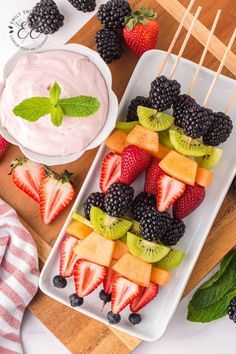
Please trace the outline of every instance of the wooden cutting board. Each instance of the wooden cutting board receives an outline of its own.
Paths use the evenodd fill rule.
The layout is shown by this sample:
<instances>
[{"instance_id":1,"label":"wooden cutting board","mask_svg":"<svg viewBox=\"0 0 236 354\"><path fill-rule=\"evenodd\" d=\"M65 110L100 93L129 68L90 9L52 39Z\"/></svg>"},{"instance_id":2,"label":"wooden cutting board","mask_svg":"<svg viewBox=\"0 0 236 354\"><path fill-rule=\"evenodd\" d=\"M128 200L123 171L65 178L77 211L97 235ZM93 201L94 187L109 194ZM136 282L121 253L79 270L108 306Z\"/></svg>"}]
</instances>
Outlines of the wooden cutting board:
<instances>
[{"instance_id":1,"label":"wooden cutting board","mask_svg":"<svg viewBox=\"0 0 236 354\"><path fill-rule=\"evenodd\" d=\"M30 306L31 312L48 327L57 338L74 354L118 354L129 353L140 343L138 339L124 334L108 327L52 300L39 291ZM25 225L32 234L36 242L42 267L68 214L70 208L68 208L49 226L42 225L38 205L16 188L8 174L10 167L10 161L21 154L18 148L11 146L0 164L0 196L15 208ZM199 40L192 38L184 54L185 57L197 63L202 53L203 48L199 41L204 44L206 42L207 30L202 24L210 28L218 8L222 8L222 15L215 35L220 39L214 38L210 49L214 56L210 52L206 59L204 65L216 71L219 63L215 56L222 59L224 47L223 43L227 44L236 23L236 2L232 0L196 0L194 11L199 4L204 7L194 34ZM185 290L185 295L203 278L236 243L236 230L235 226L236 212L235 193L231 189L227 195ZM130 1L134 7L147 6L157 10L160 27L160 35L158 43L158 49L166 50L175 32L184 9L182 5L187 6L188 1L164 0L136 0ZM123 58L109 65L113 76L113 88L120 100L137 61L134 55L126 48ZM96 149L87 153L79 160L64 166L55 167L55 171L61 171L65 168L74 172L74 178L79 190L96 153ZM81 43L94 49L94 34L101 26L94 17L89 23L72 38L70 42ZM236 56L231 52L223 74L233 77L232 73L236 73ZM174 49L174 53L178 52L185 33L184 29Z\"/></svg>"}]
</instances>

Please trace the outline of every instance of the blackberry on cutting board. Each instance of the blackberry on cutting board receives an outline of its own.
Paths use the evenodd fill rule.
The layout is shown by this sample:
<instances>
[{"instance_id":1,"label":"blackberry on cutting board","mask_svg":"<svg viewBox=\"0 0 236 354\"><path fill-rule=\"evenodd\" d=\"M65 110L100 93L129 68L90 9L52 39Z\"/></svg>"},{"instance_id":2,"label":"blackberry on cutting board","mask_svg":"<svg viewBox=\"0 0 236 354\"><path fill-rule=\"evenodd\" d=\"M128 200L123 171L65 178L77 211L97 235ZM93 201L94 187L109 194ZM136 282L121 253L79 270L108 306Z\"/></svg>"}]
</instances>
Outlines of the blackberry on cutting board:
<instances>
[{"instance_id":1,"label":"blackberry on cutting board","mask_svg":"<svg viewBox=\"0 0 236 354\"><path fill-rule=\"evenodd\" d=\"M143 238L149 241L159 241L162 236L167 232L170 227L172 222L172 218L171 217L168 213L164 212L159 212L153 207L148 209L147 209L140 221L140 227Z\"/></svg>"},{"instance_id":2,"label":"blackberry on cutting board","mask_svg":"<svg viewBox=\"0 0 236 354\"><path fill-rule=\"evenodd\" d=\"M186 227L183 221L181 220L172 220L172 222L169 229L167 231L160 239L161 243L162 243L167 246L173 246L177 244L179 240L183 237L184 233L185 233Z\"/></svg>"},{"instance_id":3,"label":"blackberry on cutting board","mask_svg":"<svg viewBox=\"0 0 236 354\"><path fill-rule=\"evenodd\" d=\"M124 24L125 18L130 16L132 11L128 1L124 0L110 0L103 4L99 7L97 16L100 22L107 28L114 29L118 29L122 28Z\"/></svg>"},{"instance_id":4,"label":"blackberry on cutting board","mask_svg":"<svg viewBox=\"0 0 236 354\"><path fill-rule=\"evenodd\" d=\"M137 108L138 106L142 106L151 108L151 104L150 99L142 96L138 96L133 99L132 99L128 108L127 116L126 120L128 121L126 122L137 121L138 121Z\"/></svg>"},{"instance_id":5,"label":"blackberry on cutting board","mask_svg":"<svg viewBox=\"0 0 236 354\"><path fill-rule=\"evenodd\" d=\"M148 208L157 206L156 205L156 198L152 195L145 192L142 192L136 196L133 201L131 207L131 212L135 220L140 221L143 215L144 215Z\"/></svg>"},{"instance_id":6,"label":"blackberry on cutting board","mask_svg":"<svg viewBox=\"0 0 236 354\"><path fill-rule=\"evenodd\" d=\"M64 16L60 13L58 8L56 4L53 0L41 0L34 6L28 17L28 23L29 27L37 32L44 33L45 35L52 34L59 30L59 28L63 26L64 20Z\"/></svg>"},{"instance_id":7,"label":"blackberry on cutting board","mask_svg":"<svg viewBox=\"0 0 236 354\"><path fill-rule=\"evenodd\" d=\"M156 108L157 110L161 112L171 108L171 107L177 98L180 93L181 85L175 80L169 80L166 76L162 75L162 76L156 78L151 84L151 88L149 93L149 97L152 107L152 108Z\"/></svg>"},{"instance_id":8,"label":"blackberry on cutting board","mask_svg":"<svg viewBox=\"0 0 236 354\"><path fill-rule=\"evenodd\" d=\"M236 322L236 297L234 297L231 301L229 307L228 306L228 311L229 319L233 321L235 324Z\"/></svg>"},{"instance_id":9,"label":"blackberry on cutting board","mask_svg":"<svg viewBox=\"0 0 236 354\"><path fill-rule=\"evenodd\" d=\"M92 206L94 206L98 207L103 210L104 210L104 202L105 196L103 193L97 192L95 192L90 194L84 203L83 207L84 211L84 214L87 219L90 220L90 210Z\"/></svg>"},{"instance_id":10,"label":"blackberry on cutting board","mask_svg":"<svg viewBox=\"0 0 236 354\"><path fill-rule=\"evenodd\" d=\"M87 12L91 12L95 10L96 6L96 0L67 0L78 10L86 13Z\"/></svg>"},{"instance_id":11,"label":"blackberry on cutting board","mask_svg":"<svg viewBox=\"0 0 236 354\"><path fill-rule=\"evenodd\" d=\"M231 118L223 113L221 112L216 112L218 113L213 113L213 121L207 132L203 136L203 140L204 144L210 145L212 146L216 146L226 141L229 137L231 133L233 128L233 124Z\"/></svg>"},{"instance_id":12,"label":"blackberry on cutting board","mask_svg":"<svg viewBox=\"0 0 236 354\"><path fill-rule=\"evenodd\" d=\"M116 182L111 185L108 190L104 200L104 206L106 211L108 215L116 217L121 217L129 210L131 206L134 193L134 189L130 186L126 184L120 182Z\"/></svg>"},{"instance_id":13,"label":"blackberry on cutting board","mask_svg":"<svg viewBox=\"0 0 236 354\"><path fill-rule=\"evenodd\" d=\"M121 58L122 55L124 50L123 47L122 41L118 33L110 29L106 28L101 30L97 31L95 40L96 44L97 51L105 62L110 63L114 60Z\"/></svg>"}]
</instances>

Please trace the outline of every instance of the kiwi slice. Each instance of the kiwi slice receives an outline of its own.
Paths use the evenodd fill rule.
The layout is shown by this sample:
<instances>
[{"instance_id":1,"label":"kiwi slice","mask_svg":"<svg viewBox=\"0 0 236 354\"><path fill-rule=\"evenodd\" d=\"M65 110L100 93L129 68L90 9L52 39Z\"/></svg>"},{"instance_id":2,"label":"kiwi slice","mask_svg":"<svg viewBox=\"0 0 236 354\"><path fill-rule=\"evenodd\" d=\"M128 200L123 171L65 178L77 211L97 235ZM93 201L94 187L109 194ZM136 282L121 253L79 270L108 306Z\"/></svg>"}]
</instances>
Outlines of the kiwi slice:
<instances>
[{"instance_id":1,"label":"kiwi slice","mask_svg":"<svg viewBox=\"0 0 236 354\"><path fill-rule=\"evenodd\" d=\"M92 206L90 212L90 218L92 226L97 233L105 237L106 238L111 240L115 240L120 238L124 236L130 228L132 224L132 222L120 218L114 217L109 216L107 213L103 212L100 208Z\"/></svg>"},{"instance_id":2,"label":"kiwi slice","mask_svg":"<svg viewBox=\"0 0 236 354\"><path fill-rule=\"evenodd\" d=\"M196 139L192 139L185 135L181 129L177 128L178 129L173 129L169 130L170 140L174 147L176 151L184 155L193 156L204 156L208 151L208 146L206 146L200 141Z\"/></svg>"},{"instance_id":3,"label":"kiwi slice","mask_svg":"<svg viewBox=\"0 0 236 354\"><path fill-rule=\"evenodd\" d=\"M118 121L116 124L116 128L120 130L122 130L128 133L136 126L140 124L139 121L135 121L127 122Z\"/></svg>"},{"instance_id":4,"label":"kiwi slice","mask_svg":"<svg viewBox=\"0 0 236 354\"><path fill-rule=\"evenodd\" d=\"M168 270L172 270L177 268L181 263L185 255L183 251L181 250L171 249L169 253L162 259L153 265L155 266L162 269Z\"/></svg>"},{"instance_id":5,"label":"kiwi slice","mask_svg":"<svg viewBox=\"0 0 236 354\"><path fill-rule=\"evenodd\" d=\"M159 112L155 109L149 108L142 106L138 106L137 111L138 116L140 124L145 127L151 130L156 131L162 131L167 129L172 125L174 121L173 117L165 113L161 112Z\"/></svg>"},{"instance_id":6,"label":"kiwi slice","mask_svg":"<svg viewBox=\"0 0 236 354\"><path fill-rule=\"evenodd\" d=\"M79 214L77 213L79 212L74 211L72 214L72 219L76 220L82 223L87 225L88 226L92 227L91 222L84 217Z\"/></svg>"},{"instance_id":7,"label":"kiwi slice","mask_svg":"<svg viewBox=\"0 0 236 354\"><path fill-rule=\"evenodd\" d=\"M127 234L127 245L131 254L145 261L150 263L154 263L157 262L163 258L169 253L170 249L170 248L155 242L151 242L129 232Z\"/></svg>"},{"instance_id":8,"label":"kiwi slice","mask_svg":"<svg viewBox=\"0 0 236 354\"><path fill-rule=\"evenodd\" d=\"M163 130L158 133L159 137L159 142L163 145L169 148L173 149L173 144L172 144L170 139L169 130Z\"/></svg>"},{"instance_id":9,"label":"kiwi slice","mask_svg":"<svg viewBox=\"0 0 236 354\"><path fill-rule=\"evenodd\" d=\"M221 158L223 153L223 150L218 148L213 147L209 147L208 152L207 154L201 157L195 157L196 162L202 167L207 169L211 169L217 165Z\"/></svg>"}]
</instances>

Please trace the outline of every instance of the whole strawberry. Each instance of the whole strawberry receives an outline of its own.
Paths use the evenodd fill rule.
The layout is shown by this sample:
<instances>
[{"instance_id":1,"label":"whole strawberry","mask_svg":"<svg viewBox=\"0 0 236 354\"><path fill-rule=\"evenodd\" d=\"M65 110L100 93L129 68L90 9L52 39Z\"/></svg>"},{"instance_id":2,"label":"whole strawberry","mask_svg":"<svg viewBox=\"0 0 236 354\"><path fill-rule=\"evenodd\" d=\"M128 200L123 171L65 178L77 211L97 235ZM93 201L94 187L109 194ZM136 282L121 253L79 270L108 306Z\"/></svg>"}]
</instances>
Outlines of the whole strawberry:
<instances>
[{"instance_id":1,"label":"whole strawberry","mask_svg":"<svg viewBox=\"0 0 236 354\"><path fill-rule=\"evenodd\" d=\"M139 57L145 52L151 49L155 49L158 37L159 32L159 28L158 23L156 20L157 14L151 9L146 8L142 7L137 11L131 14L131 16L125 18L125 25L123 29L123 37L127 44L134 53Z\"/></svg>"},{"instance_id":2,"label":"whole strawberry","mask_svg":"<svg viewBox=\"0 0 236 354\"><path fill-rule=\"evenodd\" d=\"M193 212L194 210L198 208L203 201L205 197L205 188L197 184L193 185L195 186L186 185L186 189L184 194L174 203L173 208L173 217L176 219L183 219Z\"/></svg>"},{"instance_id":3,"label":"whole strawberry","mask_svg":"<svg viewBox=\"0 0 236 354\"><path fill-rule=\"evenodd\" d=\"M9 144L0 134L0 160L1 160Z\"/></svg>"},{"instance_id":4,"label":"whole strawberry","mask_svg":"<svg viewBox=\"0 0 236 354\"><path fill-rule=\"evenodd\" d=\"M149 167L146 172L145 183L144 189L147 193L155 195L157 194L157 182L160 176L165 174L159 166L159 164L161 160L157 158L154 157Z\"/></svg>"}]
</instances>

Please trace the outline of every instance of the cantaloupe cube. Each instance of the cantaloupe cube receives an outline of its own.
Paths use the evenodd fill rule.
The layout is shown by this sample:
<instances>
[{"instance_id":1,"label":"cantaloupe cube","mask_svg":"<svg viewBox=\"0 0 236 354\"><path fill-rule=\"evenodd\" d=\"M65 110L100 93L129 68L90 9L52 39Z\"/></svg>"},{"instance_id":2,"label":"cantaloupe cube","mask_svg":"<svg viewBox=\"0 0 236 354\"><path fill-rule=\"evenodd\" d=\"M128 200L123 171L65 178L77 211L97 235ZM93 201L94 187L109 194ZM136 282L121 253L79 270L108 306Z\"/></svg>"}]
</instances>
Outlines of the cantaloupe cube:
<instances>
[{"instance_id":1,"label":"cantaloupe cube","mask_svg":"<svg viewBox=\"0 0 236 354\"><path fill-rule=\"evenodd\" d=\"M109 149L118 154L121 154L124 149L126 146L126 139L128 134L125 132L121 130L117 130L114 132L106 139L105 144Z\"/></svg>"},{"instance_id":2,"label":"cantaloupe cube","mask_svg":"<svg viewBox=\"0 0 236 354\"><path fill-rule=\"evenodd\" d=\"M171 275L169 271L155 267L152 267L151 278L151 282L153 282L159 285L164 286L169 282Z\"/></svg>"},{"instance_id":3,"label":"cantaloupe cube","mask_svg":"<svg viewBox=\"0 0 236 354\"><path fill-rule=\"evenodd\" d=\"M173 151L171 151L163 158L159 164L160 168L166 173L172 177L173 177L185 183L190 185L194 185L196 177L197 171L198 166L196 162L184 156L177 152Z\"/></svg>"},{"instance_id":4,"label":"cantaloupe cube","mask_svg":"<svg viewBox=\"0 0 236 354\"><path fill-rule=\"evenodd\" d=\"M159 150L159 138L157 133L146 128L140 125L137 125L128 135L126 140L126 144L129 145L134 145L149 152L152 155L157 154Z\"/></svg>"},{"instance_id":5,"label":"cantaloupe cube","mask_svg":"<svg viewBox=\"0 0 236 354\"><path fill-rule=\"evenodd\" d=\"M152 265L128 253L126 253L117 261L113 267L114 270L123 276L141 286L148 287L150 282L151 273L152 267Z\"/></svg>"},{"instance_id":6,"label":"cantaloupe cube","mask_svg":"<svg viewBox=\"0 0 236 354\"><path fill-rule=\"evenodd\" d=\"M162 159L171 151L172 151L171 149L159 143L159 151L156 153L151 154L155 157L160 158L158 159Z\"/></svg>"},{"instance_id":7,"label":"cantaloupe cube","mask_svg":"<svg viewBox=\"0 0 236 354\"><path fill-rule=\"evenodd\" d=\"M104 266L110 266L115 245L115 242L111 240L108 240L98 234L94 232L89 235L74 248L74 252L80 256L82 258L87 260L98 264Z\"/></svg>"},{"instance_id":8,"label":"cantaloupe cube","mask_svg":"<svg viewBox=\"0 0 236 354\"><path fill-rule=\"evenodd\" d=\"M87 225L81 222L76 220L72 220L68 226L66 230L67 233L81 240L82 240L86 237L92 232L93 232L93 229Z\"/></svg>"},{"instance_id":9,"label":"cantaloupe cube","mask_svg":"<svg viewBox=\"0 0 236 354\"><path fill-rule=\"evenodd\" d=\"M196 178L196 183L200 185L200 186L207 187L212 183L214 175L212 172L202 167L198 167Z\"/></svg>"},{"instance_id":10,"label":"cantaloupe cube","mask_svg":"<svg viewBox=\"0 0 236 354\"><path fill-rule=\"evenodd\" d=\"M127 244L119 240L117 240L116 239L115 244L113 255L113 259L117 260L121 258L124 254L129 252L129 250Z\"/></svg>"}]
</instances>

